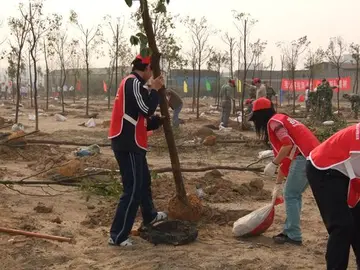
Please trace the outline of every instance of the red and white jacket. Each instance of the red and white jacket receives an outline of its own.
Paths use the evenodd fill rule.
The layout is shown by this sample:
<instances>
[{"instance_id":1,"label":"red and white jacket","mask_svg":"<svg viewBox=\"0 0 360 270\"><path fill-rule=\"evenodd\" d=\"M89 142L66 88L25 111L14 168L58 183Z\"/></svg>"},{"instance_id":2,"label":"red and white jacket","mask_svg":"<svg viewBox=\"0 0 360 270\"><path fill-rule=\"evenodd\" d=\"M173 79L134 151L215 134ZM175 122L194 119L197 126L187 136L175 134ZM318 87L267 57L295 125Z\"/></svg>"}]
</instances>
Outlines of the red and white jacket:
<instances>
[{"instance_id":1,"label":"red and white jacket","mask_svg":"<svg viewBox=\"0 0 360 270\"><path fill-rule=\"evenodd\" d=\"M280 150L283 145L276 135L274 131L270 128L271 122L276 122L282 125L286 129L290 139L293 143L294 147L288 156L281 163L280 169L285 176L289 175L288 174L291 162L296 155L300 153L306 158L307 158L312 150L320 144L319 140L315 136L307 127L298 121L286 115L282 114L276 114L268 121L268 130L269 140L273 148L274 154L276 158Z\"/></svg>"},{"instance_id":2,"label":"red and white jacket","mask_svg":"<svg viewBox=\"0 0 360 270\"><path fill-rule=\"evenodd\" d=\"M360 176L355 176L354 169L351 163L352 159L352 154L360 154L360 123L357 124L346 128L336 133L313 150L311 152L308 158L311 162L313 166L320 170L336 169L336 166L343 164L345 166L345 170L344 174L348 176L350 180L349 185L347 202L350 207L355 207L360 200Z\"/></svg>"},{"instance_id":3,"label":"red and white jacket","mask_svg":"<svg viewBox=\"0 0 360 270\"><path fill-rule=\"evenodd\" d=\"M122 133L124 120L130 123L135 126L135 131L134 138L137 146L145 151L147 148L147 142L148 138L147 133L146 120L144 116L139 113L137 119L132 118L132 117L125 113L125 84L128 78L135 78L136 76L132 74L129 75L122 80L120 85L116 96L112 113L109 131L108 138L111 139L115 138Z\"/></svg>"}]
</instances>

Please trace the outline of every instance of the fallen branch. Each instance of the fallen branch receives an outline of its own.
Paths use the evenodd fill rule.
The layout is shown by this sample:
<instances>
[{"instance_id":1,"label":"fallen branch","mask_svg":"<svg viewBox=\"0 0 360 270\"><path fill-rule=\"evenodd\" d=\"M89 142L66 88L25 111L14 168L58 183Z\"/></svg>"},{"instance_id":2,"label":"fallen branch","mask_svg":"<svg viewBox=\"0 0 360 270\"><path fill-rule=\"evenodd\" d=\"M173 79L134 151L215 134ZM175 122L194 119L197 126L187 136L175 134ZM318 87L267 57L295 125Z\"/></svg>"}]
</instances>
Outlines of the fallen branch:
<instances>
[{"instance_id":1,"label":"fallen branch","mask_svg":"<svg viewBox=\"0 0 360 270\"><path fill-rule=\"evenodd\" d=\"M1 126L0 129L2 129L7 128L12 126L14 124L9 124L7 125Z\"/></svg>"},{"instance_id":2,"label":"fallen branch","mask_svg":"<svg viewBox=\"0 0 360 270\"><path fill-rule=\"evenodd\" d=\"M64 166L72 162L72 160L66 162L66 163L59 165L55 165L56 163L61 161L61 160L64 156L64 154L60 156L54 163L50 168L43 170L37 173L23 178L18 181L21 182L22 182L33 177L37 176L52 170L56 168L59 168Z\"/></svg>"},{"instance_id":3,"label":"fallen branch","mask_svg":"<svg viewBox=\"0 0 360 270\"><path fill-rule=\"evenodd\" d=\"M15 140L28 136L32 135L39 132L39 130L35 130L37 131L34 131L24 134L20 136L9 139L1 143L0 144L1 145L5 145L9 143L11 141Z\"/></svg>"},{"instance_id":4,"label":"fallen branch","mask_svg":"<svg viewBox=\"0 0 360 270\"><path fill-rule=\"evenodd\" d=\"M40 194L33 194L25 193L15 188L5 184L5 187L21 195L29 196L34 197L53 197L61 195L62 194L51 194L44 190L44 187L40 187L42 190L46 195Z\"/></svg>"},{"instance_id":5,"label":"fallen branch","mask_svg":"<svg viewBox=\"0 0 360 270\"><path fill-rule=\"evenodd\" d=\"M25 142L28 144L47 144L58 145L79 146L88 146L96 144L97 145L101 147L107 147L111 146L111 143L95 143L97 142L92 143L84 142L85 143L80 143L68 141L64 141L46 140L29 139ZM216 141L216 143L222 143L224 144L229 143L227 144L236 143L247 143L252 141L254 140L218 140L220 141ZM149 144L149 147L160 147L167 148L167 145L151 144ZM179 144L181 145L177 145L177 147L187 147L185 146L191 147L198 146L195 144L191 144L187 145Z\"/></svg>"},{"instance_id":6,"label":"fallen branch","mask_svg":"<svg viewBox=\"0 0 360 270\"><path fill-rule=\"evenodd\" d=\"M275 158L272 156L268 156L261 158L256 161L253 162L246 166L246 168L252 167L251 166L256 164L260 162L269 158Z\"/></svg>"},{"instance_id":7,"label":"fallen branch","mask_svg":"<svg viewBox=\"0 0 360 270\"><path fill-rule=\"evenodd\" d=\"M92 176L101 175L106 175L110 174L119 173L119 170L111 170L99 168L88 168L84 169L90 173L77 176L69 177L64 177L60 179L52 181L46 180L43 181L39 180L32 180L27 181L21 180L14 181L8 180L0 181L0 184L7 185L52 185L75 186L80 186L80 183L73 180L75 180ZM181 168L181 172L203 172L217 169L218 170L229 170L242 171L259 172L263 172L264 167L249 168L253 165L267 158L267 157L258 160L250 164L245 167L233 166L226 166L216 165L204 167L196 168ZM171 167L165 167L163 168L155 168L149 171L157 173L164 173L173 171Z\"/></svg>"},{"instance_id":8,"label":"fallen branch","mask_svg":"<svg viewBox=\"0 0 360 270\"><path fill-rule=\"evenodd\" d=\"M87 143L89 142L80 143L65 141L44 140L42 140L30 139L30 140L25 141L29 144L45 144L60 145L79 146L89 146L95 144L96 144L101 147L108 147L112 145L109 143L102 144L100 143Z\"/></svg>"},{"instance_id":9,"label":"fallen branch","mask_svg":"<svg viewBox=\"0 0 360 270\"><path fill-rule=\"evenodd\" d=\"M40 238L44 239L55 240L61 242L75 243L75 240L72 238L63 237L50 235L37 233L33 232L18 230L14 229L10 229L2 227L0 227L0 232L9 233L7 234L23 235L31 237Z\"/></svg>"},{"instance_id":10,"label":"fallen branch","mask_svg":"<svg viewBox=\"0 0 360 270\"><path fill-rule=\"evenodd\" d=\"M4 181L0 181L0 184L7 185L51 185L70 186L76 186L74 187L80 186L80 183L74 182L59 181L43 180L45 181L39 180L20 181L8 180L2 180Z\"/></svg>"}]
</instances>

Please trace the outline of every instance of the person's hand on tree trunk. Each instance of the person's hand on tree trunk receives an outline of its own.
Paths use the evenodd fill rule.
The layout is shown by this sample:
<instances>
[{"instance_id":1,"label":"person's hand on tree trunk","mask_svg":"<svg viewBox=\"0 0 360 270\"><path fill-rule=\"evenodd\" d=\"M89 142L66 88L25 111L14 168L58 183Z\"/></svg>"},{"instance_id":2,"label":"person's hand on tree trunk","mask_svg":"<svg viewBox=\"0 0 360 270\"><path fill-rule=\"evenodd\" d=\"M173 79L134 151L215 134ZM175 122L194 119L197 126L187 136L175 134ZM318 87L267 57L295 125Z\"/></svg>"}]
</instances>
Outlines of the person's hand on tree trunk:
<instances>
[{"instance_id":1,"label":"person's hand on tree trunk","mask_svg":"<svg viewBox=\"0 0 360 270\"><path fill-rule=\"evenodd\" d=\"M162 75L160 75L160 76L152 80L151 84L151 88L158 91L160 89L161 89L164 84L164 79Z\"/></svg>"}]
</instances>

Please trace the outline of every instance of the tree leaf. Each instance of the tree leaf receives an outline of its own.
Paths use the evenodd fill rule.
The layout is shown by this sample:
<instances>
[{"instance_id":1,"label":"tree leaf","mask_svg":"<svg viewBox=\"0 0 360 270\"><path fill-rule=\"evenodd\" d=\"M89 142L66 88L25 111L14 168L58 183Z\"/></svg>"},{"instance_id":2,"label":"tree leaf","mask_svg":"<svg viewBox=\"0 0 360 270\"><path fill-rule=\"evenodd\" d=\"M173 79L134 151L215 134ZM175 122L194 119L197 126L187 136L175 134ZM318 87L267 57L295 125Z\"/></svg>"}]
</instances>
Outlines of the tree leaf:
<instances>
[{"instance_id":1,"label":"tree leaf","mask_svg":"<svg viewBox=\"0 0 360 270\"><path fill-rule=\"evenodd\" d=\"M132 35L130 38L130 43L135 46L139 44L139 38L135 36Z\"/></svg>"},{"instance_id":2,"label":"tree leaf","mask_svg":"<svg viewBox=\"0 0 360 270\"><path fill-rule=\"evenodd\" d=\"M132 6L132 0L125 0L125 1L129 8L130 7Z\"/></svg>"},{"instance_id":3,"label":"tree leaf","mask_svg":"<svg viewBox=\"0 0 360 270\"><path fill-rule=\"evenodd\" d=\"M147 43L148 41L147 36L144 34L140 32L135 35L139 38L139 39L141 43Z\"/></svg>"},{"instance_id":4,"label":"tree leaf","mask_svg":"<svg viewBox=\"0 0 360 270\"><path fill-rule=\"evenodd\" d=\"M159 1L155 9L154 10L155 13L166 13L166 8L165 4L161 1Z\"/></svg>"},{"instance_id":5,"label":"tree leaf","mask_svg":"<svg viewBox=\"0 0 360 270\"><path fill-rule=\"evenodd\" d=\"M142 57L146 57L151 56L152 52L150 48L148 47L144 47L146 48L142 48L140 52L140 54Z\"/></svg>"}]
</instances>

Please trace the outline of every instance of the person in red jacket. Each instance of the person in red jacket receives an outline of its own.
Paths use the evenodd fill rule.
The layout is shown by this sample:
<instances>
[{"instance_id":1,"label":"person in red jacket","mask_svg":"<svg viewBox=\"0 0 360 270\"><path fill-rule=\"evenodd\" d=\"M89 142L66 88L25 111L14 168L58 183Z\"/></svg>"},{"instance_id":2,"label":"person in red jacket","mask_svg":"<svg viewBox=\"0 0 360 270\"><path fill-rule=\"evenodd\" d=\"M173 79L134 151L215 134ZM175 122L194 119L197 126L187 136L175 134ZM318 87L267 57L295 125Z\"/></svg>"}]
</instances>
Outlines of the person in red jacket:
<instances>
[{"instance_id":1,"label":"person in red jacket","mask_svg":"<svg viewBox=\"0 0 360 270\"><path fill-rule=\"evenodd\" d=\"M274 160L265 166L264 174L271 177L275 174L278 167L279 169L274 190L275 196L280 197L284 192L284 196L286 211L286 221L282 233L273 237L275 243L283 244L287 242L298 245L302 245L302 236L300 226L300 218L302 203L302 194L308 186L305 169L306 163L306 159L312 150L321 143L306 126L294 119L284 114L276 113L272 102L266 98L259 98L253 102L253 110L248 121L253 121L257 135L265 140L269 140L274 153ZM287 178L283 189L283 182L285 177Z\"/></svg>"},{"instance_id":2,"label":"person in red jacket","mask_svg":"<svg viewBox=\"0 0 360 270\"><path fill-rule=\"evenodd\" d=\"M347 270L350 248L351 245L356 257L357 269L360 270L360 204L358 203L360 199L360 122L337 132L313 150L309 156L306 169L308 180L325 225L329 235L326 255L327 269Z\"/></svg>"},{"instance_id":3,"label":"person in red jacket","mask_svg":"<svg viewBox=\"0 0 360 270\"><path fill-rule=\"evenodd\" d=\"M159 103L159 99L158 90L163 86L164 82L162 76L154 79L151 84L151 90L144 87L145 83L152 77L151 62L150 57L143 57L139 54L132 63L132 73L121 81L114 103L110 125L109 133L109 137L115 157L119 165L123 188L123 193L120 199L110 231L109 245L128 246L133 245L129 237L139 206L141 207L144 226L167 219L167 214L163 212L157 212L154 207L152 198L151 185L151 178L146 158L148 130L152 130L157 129L161 124L161 117L153 115Z\"/></svg>"}]
</instances>

